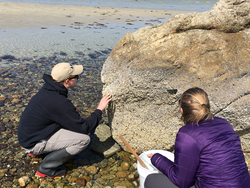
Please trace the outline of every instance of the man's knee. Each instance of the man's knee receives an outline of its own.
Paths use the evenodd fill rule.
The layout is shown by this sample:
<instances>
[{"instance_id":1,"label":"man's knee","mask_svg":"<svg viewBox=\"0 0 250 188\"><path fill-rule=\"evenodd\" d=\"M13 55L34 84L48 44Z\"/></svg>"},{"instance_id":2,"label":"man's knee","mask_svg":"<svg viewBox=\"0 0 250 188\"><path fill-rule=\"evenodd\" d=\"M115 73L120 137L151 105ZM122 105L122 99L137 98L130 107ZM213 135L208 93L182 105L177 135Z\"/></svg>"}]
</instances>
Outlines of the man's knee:
<instances>
[{"instance_id":1,"label":"man's knee","mask_svg":"<svg viewBox=\"0 0 250 188\"><path fill-rule=\"evenodd\" d=\"M83 150L89 145L91 140L90 138L91 137L87 135L83 135L79 141L78 145L77 143L76 146L78 149L79 150L78 153Z\"/></svg>"},{"instance_id":2,"label":"man's knee","mask_svg":"<svg viewBox=\"0 0 250 188\"><path fill-rule=\"evenodd\" d=\"M83 149L84 149L89 145L91 140L89 135L84 135L81 140L80 144L82 145Z\"/></svg>"},{"instance_id":3,"label":"man's knee","mask_svg":"<svg viewBox=\"0 0 250 188\"><path fill-rule=\"evenodd\" d=\"M89 145L90 141L90 137L87 135L83 135L79 138L78 138L77 142L76 142L72 145L66 148L66 151L72 155L75 155L79 153L85 149Z\"/></svg>"}]
</instances>

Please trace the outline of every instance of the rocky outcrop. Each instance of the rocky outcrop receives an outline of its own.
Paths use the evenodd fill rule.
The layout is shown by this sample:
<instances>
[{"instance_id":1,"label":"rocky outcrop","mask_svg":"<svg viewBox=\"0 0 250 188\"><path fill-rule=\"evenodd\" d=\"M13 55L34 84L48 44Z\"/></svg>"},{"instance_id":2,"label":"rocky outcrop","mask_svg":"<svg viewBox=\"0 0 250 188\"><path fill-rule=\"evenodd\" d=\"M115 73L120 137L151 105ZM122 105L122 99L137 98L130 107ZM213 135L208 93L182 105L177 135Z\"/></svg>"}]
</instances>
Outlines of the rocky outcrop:
<instances>
[{"instance_id":1,"label":"rocky outcrop","mask_svg":"<svg viewBox=\"0 0 250 188\"><path fill-rule=\"evenodd\" d=\"M92 138L91 149L93 151L98 154L103 156L107 158L113 155L117 152L121 150L120 146L118 145L112 137L111 131L109 126L105 124L100 124L96 129L94 134Z\"/></svg>"},{"instance_id":2,"label":"rocky outcrop","mask_svg":"<svg viewBox=\"0 0 250 188\"><path fill-rule=\"evenodd\" d=\"M213 113L217 116L223 117L230 121L234 128L241 137L243 149L249 151L250 131L250 60L250 0L221 0L209 11L201 13L195 13L176 16L165 23L150 27L141 28L137 32L125 35L114 48L104 64L102 71L102 80L104 84L103 93L112 92L113 100L108 109L109 120L111 125L113 138L124 147L123 142L119 139L118 134L122 134L129 144L138 152L153 149L171 149L174 143L176 134L181 125L178 103L181 94L187 89L194 86L203 88L209 94Z\"/></svg>"}]
</instances>

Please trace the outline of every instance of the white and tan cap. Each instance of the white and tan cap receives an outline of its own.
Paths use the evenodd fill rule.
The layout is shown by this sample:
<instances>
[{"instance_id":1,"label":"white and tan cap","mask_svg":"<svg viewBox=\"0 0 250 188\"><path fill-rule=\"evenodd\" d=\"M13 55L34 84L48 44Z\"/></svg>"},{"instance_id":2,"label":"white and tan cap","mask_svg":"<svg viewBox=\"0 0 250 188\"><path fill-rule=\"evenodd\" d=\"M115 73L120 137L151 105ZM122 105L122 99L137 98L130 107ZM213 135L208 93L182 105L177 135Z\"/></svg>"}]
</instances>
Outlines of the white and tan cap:
<instances>
[{"instance_id":1,"label":"white and tan cap","mask_svg":"<svg viewBox=\"0 0 250 188\"><path fill-rule=\"evenodd\" d=\"M72 65L69 63L61 62L63 63L59 63L54 66L51 72L51 75L56 82L60 82L65 80L69 78L70 76L75 75L79 75L83 70L83 66L81 65Z\"/></svg>"}]
</instances>

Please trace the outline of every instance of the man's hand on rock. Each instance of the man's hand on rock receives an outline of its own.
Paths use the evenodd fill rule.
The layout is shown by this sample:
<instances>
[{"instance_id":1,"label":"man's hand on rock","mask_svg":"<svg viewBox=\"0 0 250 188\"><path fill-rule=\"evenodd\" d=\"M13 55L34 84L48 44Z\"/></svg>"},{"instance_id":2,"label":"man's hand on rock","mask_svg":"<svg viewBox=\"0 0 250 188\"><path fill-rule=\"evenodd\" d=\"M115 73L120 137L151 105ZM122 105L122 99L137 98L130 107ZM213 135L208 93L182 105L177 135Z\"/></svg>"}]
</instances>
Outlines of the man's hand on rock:
<instances>
[{"instance_id":1,"label":"man's hand on rock","mask_svg":"<svg viewBox=\"0 0 250 188\"><path fill-rule=\"evenodd\" d=\"M102 111L104 110L107 105L112 99L112 95L109 93L106 95L101 99L97 108L98 109Z\"/></svg>"}]
</instances>

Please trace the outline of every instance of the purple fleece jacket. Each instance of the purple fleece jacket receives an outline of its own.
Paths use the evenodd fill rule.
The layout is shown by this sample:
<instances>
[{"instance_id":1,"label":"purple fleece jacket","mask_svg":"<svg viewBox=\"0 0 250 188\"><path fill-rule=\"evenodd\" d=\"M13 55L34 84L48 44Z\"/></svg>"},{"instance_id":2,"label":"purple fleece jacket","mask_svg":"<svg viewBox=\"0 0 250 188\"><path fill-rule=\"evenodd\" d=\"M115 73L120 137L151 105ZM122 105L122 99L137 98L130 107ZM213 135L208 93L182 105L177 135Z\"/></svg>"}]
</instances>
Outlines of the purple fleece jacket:
<instances>
[{"instance_id":1,"label":"purple fleece jacket","mask_svg":"<svg viewBox=\"0 0 250 188\"><path fill-rule=\"evenodd\" d=\"M177 134L175 145L175 158L174 163L160 154L155 154L151 159L152 163L176 185L181 188L187 188L193 185L197 188L216 188L220 187L227 188L250 188L250 178L241 147L240 139L230 124L225 119L214 117L213 121L200 122L199 126L195 123L190 123L182 127Z\"/></svg>"}]
</instances>

